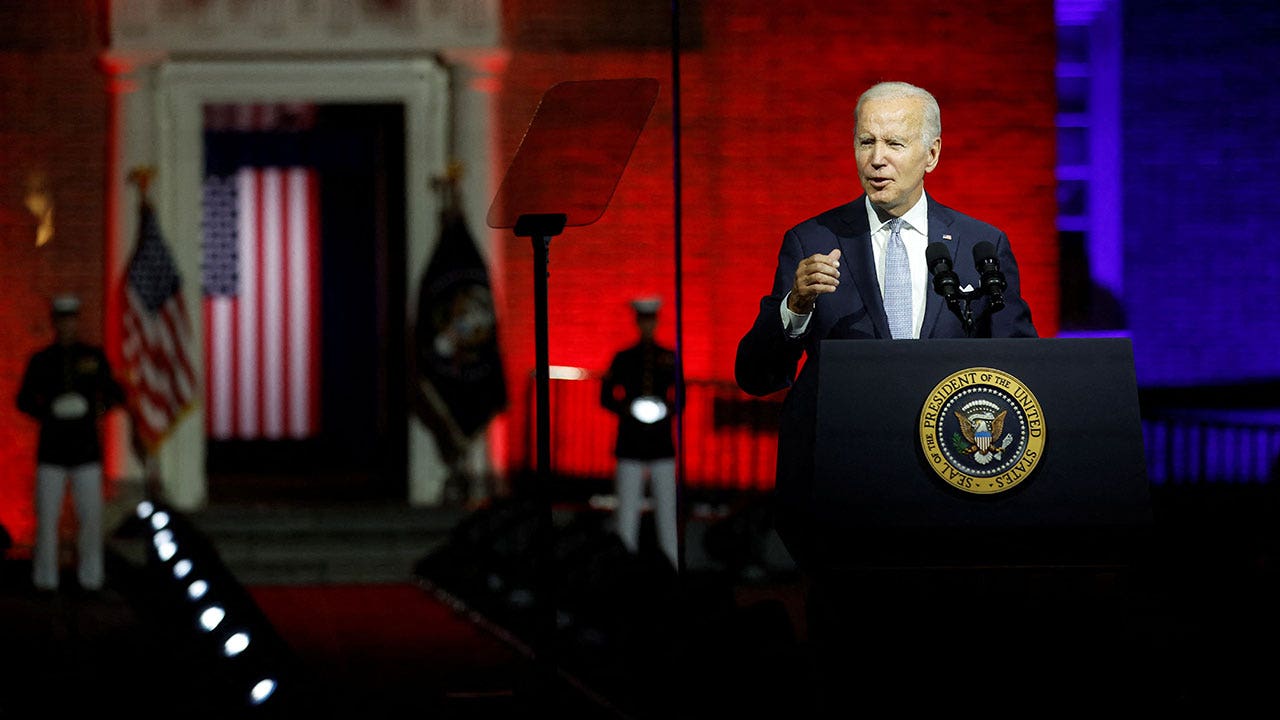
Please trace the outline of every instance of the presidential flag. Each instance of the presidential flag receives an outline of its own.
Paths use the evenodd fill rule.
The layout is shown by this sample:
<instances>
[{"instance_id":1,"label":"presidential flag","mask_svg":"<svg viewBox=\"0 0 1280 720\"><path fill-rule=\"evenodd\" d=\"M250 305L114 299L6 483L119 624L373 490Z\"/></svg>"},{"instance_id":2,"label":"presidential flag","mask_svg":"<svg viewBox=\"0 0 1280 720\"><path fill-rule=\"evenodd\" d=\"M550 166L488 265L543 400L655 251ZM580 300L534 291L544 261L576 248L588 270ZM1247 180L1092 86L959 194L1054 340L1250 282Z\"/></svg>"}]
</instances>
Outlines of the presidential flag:
<instances>
[{"instance_id":1,"label":"presidential flag","mask_svg":"<svg viewBox=\"0 0 1280 720\"><path fill-rule=\"evenodd\" d=\"M153 209L145 199L140 203L136 247L126 269L122 303L122 374L128 394L128 403L136 437L148 453L154 452L194 400L197 382L189 354L193 337L182 291L182 279L160 231Z\"/></svg>"},{"instance_id":2,"label":"presidential flag","mask_svg":"<svg viewBox=\"0 0 1280 720\"><path fill-rule=\"evenodd\" d=\"M440 215L441 226L438 243L421 279L415 331L417 384L416 407L420 417L436 436L443 455L450 461L458 459L469 443L507 403L507 388L499 350L495 311L487 268L460 210L451 201Z\"/></svg>"}]
</instances>

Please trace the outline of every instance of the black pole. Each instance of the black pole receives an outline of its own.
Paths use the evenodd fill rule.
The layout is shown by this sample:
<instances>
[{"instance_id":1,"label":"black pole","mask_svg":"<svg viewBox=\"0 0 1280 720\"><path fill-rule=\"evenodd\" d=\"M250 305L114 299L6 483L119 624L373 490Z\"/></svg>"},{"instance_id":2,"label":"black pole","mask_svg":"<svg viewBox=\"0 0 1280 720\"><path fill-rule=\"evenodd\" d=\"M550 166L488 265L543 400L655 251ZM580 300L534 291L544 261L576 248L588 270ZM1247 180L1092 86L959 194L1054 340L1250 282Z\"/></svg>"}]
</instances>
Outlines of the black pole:
<instances>
[{"instance_id":1,"label":"black pole","mask_svg":"<svg viewBox=\"0 0 1280 720\"><path fill-rule=\"evenodd\" d=\"M536 493L540 498L549 499L547 485L550 480L550 467L549 462L550 446L549 374L548 310L547 306L548 284L548 268L550 236L534 235L532 239L534 258L535 325L536 345L535 355L537 412L536 417Z\"/></svg>"},{"instance_id":2,"label":"black pole","mask_svg":"<svg viewBox=\"0 0 1280 720\"><path fill-rule=\"evenodd\" d=\"M555 585L553 541L554 528L550 488L550 442L548 304L548 263L551 238L563 231L566 220L565 214L529 214L518 217L514 231L517 236L531 237L534 256L535 340L537 425L536 472L532 494L538 513L534 540L535 576L534 583L535 605L538 609L532 645L535 675L531 689L535 705L545 710L554 704L555 688L554 681L557 670L555 624L558 601Z\"/></svg>"},{"instance_id":3,"label":"black pole","mask_svg":"<svg viewBox=\"0 0 1280 720\"><path fill-rule=\"evenodd\" d=\"M535 702L543 709L550 708L555 661L552 656L555 646L555 621L556 605L551 574L553 523L549 486L550 478L549 454L550 450L549 376L547 280L550 237L535 235L532 239L535 261L534 268L536 308L535 330L536 334L537 456L537 471L535 486L539 516L536 533L537 573L535 581L535 602L543 605L538 618L533 646L535 655Z\"/></svg>"},{"instance_id":4,"label":"black pole","mask_svg":"<svg viewBox=\"0 0 1280 720\"><path fill-rule=\"evenodd\" d=\"M677 540L677 570L682 573L685 568L684 551L685 485L684 418L685 392L683 365L683 342L682 241L682 183L680 85L680 0L672 0L671 8L672 98L674 258L675 278L675 310L676 328L675 351L675 419L677 459L676 474L676 490L678 527Z\"/></svg>"},{"instance_id":5,"label":"black pole","mask_svg":"<svg viewBox=\"0 0 1280 720\"><path fill-rule=\"evenodd\" d=\"M534 491L535 497L549 502L548 484L550 480L550 425L549 390L548 311L547 307L549 246L552 237L561 234L568 218L562 213L548 214L525 214L518 217L514 230L515 236L531 238L534 257L535 330L536 398L537 410L536 483Z\"/></svg>"}]
</instances>

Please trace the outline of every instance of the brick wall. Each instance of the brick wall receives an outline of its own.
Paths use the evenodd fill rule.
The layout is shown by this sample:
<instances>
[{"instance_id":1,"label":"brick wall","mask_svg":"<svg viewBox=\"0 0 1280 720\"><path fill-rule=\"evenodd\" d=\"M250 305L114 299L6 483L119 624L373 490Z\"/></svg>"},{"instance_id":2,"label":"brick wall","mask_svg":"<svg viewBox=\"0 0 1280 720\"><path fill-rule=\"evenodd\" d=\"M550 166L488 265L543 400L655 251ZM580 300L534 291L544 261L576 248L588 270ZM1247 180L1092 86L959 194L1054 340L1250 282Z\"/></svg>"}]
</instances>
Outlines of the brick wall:
<instances>
[{"instance_id":1,"label":"brick wall","mask_svg":"<svg viewBox=\"0 0 1280 720\"><path fill-rule=\"evenodd\" d=\"M681 83L683 358L689 377L730 380L734 348L769 285L779 240L789 225L859 194L851 153L852 105L861 89L878 79L908 79L933 90L943 106L944 142L941 164L928 183L936 199L1005 227L1021 259L1025 288L1042 334L1055 334L1058 315L1053 164L1054 36L1052 4L994 0L947 4L910 0L856 15L845 2L741 0L733 3L685 2ZM570 228L550 243L549 292L551 362L600 370L615 349L635 338L627 300L651 292L666 298L658 336L675 341L673 94L666 5L580 0L509 0L503 4L512 54L499 99L499 165L505 170L544 91L565 80L648 76L662 83L656 106L602 220L588 227ZM98 2L6 3L0 8L0 208L3 214L0 278L6 292L6 310L0 314L0 384L15 389L27 354L48 338L45 307L49 293L70 286L90 300L85 323L91 338L101 338L102 239L106 101L96 59L102 44ZM497 248L503 257L501 327L514 400L510 411L512 468L522 460L535 341L530 240L496 231ZM22 534L27 526L34 426L4 402L0 404L1 522ZM32 173L45 175L57 201L57 235L51 244L35 249L20 197Z\"/></svg>"},{"instance_id":2,"label":"brick wall","mask_svg":"<svg viewBox=\"0 0 1280 720\"><path fill-rule=\"evenodd\" d=\"M859 195L852 154L852 109L860 90L881 79L904 79L931 89L943 108L944 141L940 165L926 183L936 200L1004 227L1020 258L1024 285L1041 335L1055 335L1058 315L1054 161L1054 23L1052 3L984 2L941 4L919 0L888 4L862 15L843 2L744 0L735 3L696 3L700 17L684 19L686 49L681 58L683 361L688 378L731 380L735 343L752 322L760 297L769 290L781 234L794 223ZM626 301L634 295L654 292L674 301L675 287L671 56L664 47L651 47L652 23L636 24L640 36L620 50L585 46L573 39L591 35L575 0L521 0L508 4L509 38L539 38L514 48L501 97L504 164L513 154L544 90L561 81L648 75L663 83L658 102L605 215L594 226L571 228L552 240L549 283L550 363L604 369L612 352L635 337ZM534 368L532 253L527 239L499 234L505 260L503 340L513 387L524 391ZM511 412L513 453L520 453L530 396L519 392ZM523 23L559 28L560 47L551 47L546 35L520 31ZM660 317L659 335L672 342L676 321L669 301Z\"/></svg>"},{"instance_id":3,"label":"brick wall","mask_svg":"<svg viewBox=\"0 0 1280 720\"><path fill-rule=\"evenodd\" d=\"M15 409L14 399L28 355L52 339L47 300L57 292L68 290L79 293L85 302L81 332L89 342L101 342L102 330L104 181L106 106L103 78L96 65L101 46L98 2L80 0L73 2L7 2L0 5L0 290L4 309L0 313L0 499L0 522L21 542L26 542L31 529L30 506L34 467L35 424ZM46 244L37 248L34 221L23 201L31 187L46 189L54 203L54 237Z\"/></svg>"},{"instance_id":4,"label":"brick wall","mask_svg":"<svg viewBox=\"0 0 1280 720\"><path fill-rule=\"evenodd\" d=\"M1148 0L1125 0L1124 102L1125 289L1139 382L1145 385L1193 385L1280 377L1280 281L1280 243L1275 232L1280 193L1280 152L1273 136L1280 123L1280 85L1275 78L1280 62L1280 4L1265 0L1235 0L1225 3Z\"/></svg>"}]
</instances>

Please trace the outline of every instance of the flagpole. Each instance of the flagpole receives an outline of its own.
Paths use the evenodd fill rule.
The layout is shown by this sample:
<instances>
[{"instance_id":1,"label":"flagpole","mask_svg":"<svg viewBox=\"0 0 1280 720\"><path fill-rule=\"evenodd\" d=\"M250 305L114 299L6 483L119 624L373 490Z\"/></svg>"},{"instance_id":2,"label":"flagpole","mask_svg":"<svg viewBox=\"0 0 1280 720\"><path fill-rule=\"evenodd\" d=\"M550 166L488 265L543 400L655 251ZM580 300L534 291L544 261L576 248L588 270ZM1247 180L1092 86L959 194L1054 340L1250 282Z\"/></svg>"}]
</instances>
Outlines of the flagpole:
<instances>
[{"instance_id":1,"label":"flagpole","mask_svg":"<svg viewBox=\"0 0 1280 720\"><path fill-rule=\"evenodd\" d=\"M158 500L160 495L160 481L157 461L154 450L145 443L139 430L138 420L131 411L131 444L142 465L143 496L149 500ZM152 166L137 166L129 172L127 180L138 188L139 196L139 206L149 203L148 191L156 169ZM128 405L132 410L132 403Z\"/></svg>"},{"instance_id":2,"label":"flagpole","mask_svg":"<svg viewBox=\"0 0 1280 720\"><path fill-rule=\"evenodd\" d=\"M469 432L460 426L449 403L442 395L434 383L425 379L421 370L415 367L414 376L418 385L418 396L430 418L429 427L435 433L441 454L446 466L445 491L445 502L450 501L449 491L452 486L455 492L461 483L464 494L469 494L476 474L470 463L470 458L478 433L474 431ZM449 163L444 174L432 179L432 186L440 201L440 214L442 227L446 226L450 217L462 217L464 214L459 201L458 187L463 171L462 164L455 160ZM411 353L412 362L417 363L419 348L415 347ZM428 323L428 318L418 317L416 323ZM419 293L429 292L427 288L419 288ZM424 286L428 279L424 277Z\"/></svg>"}]
</instances>

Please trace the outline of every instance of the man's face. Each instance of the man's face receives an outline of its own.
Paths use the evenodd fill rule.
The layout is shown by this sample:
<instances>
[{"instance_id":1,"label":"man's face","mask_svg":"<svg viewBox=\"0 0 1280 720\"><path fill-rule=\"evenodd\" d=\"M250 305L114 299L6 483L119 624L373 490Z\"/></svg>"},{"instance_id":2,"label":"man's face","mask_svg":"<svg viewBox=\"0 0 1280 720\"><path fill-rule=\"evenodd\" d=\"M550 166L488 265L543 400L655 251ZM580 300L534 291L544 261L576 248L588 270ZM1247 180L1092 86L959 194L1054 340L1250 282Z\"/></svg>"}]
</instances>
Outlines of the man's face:
<instances>
[{"instance_id":1,"label":"man's face","mask_svg":"<svg viewBox=\"0 0 1280 720\"><path fill-rule=\"evenodd\" d=\"M61 344L68 345L76 341L78 333L78 316L73 314L58 314L53 317L53 324L56 336L58 340Z\"/></svg>"},{"instance_id":2,"label":"man's face","mask_svg":"<svg viewBox=\"0 0 1280 720\"><path fill-rule=\"evenodd\" d=\"M637 327L642 338L648 340L653 338L655 333L657 322L657 315L642 315L638 314L636 318Z\"/></svg>"},{"instance_id":3,"label":"man's face","mask_svg":"<svg viewBox=\"0 0 1280 720\"><path fill-rule=\"evenodd\" d=\"M917 202L923 191L923 176L935 168L939 159L941 140L935 139L927 146L923 140L923 102L915 98L886 98L866 101L856 121L855 134L855 153L861 186L874 206L895 216L901 216Z\"/></svg>"}]
</instances>

